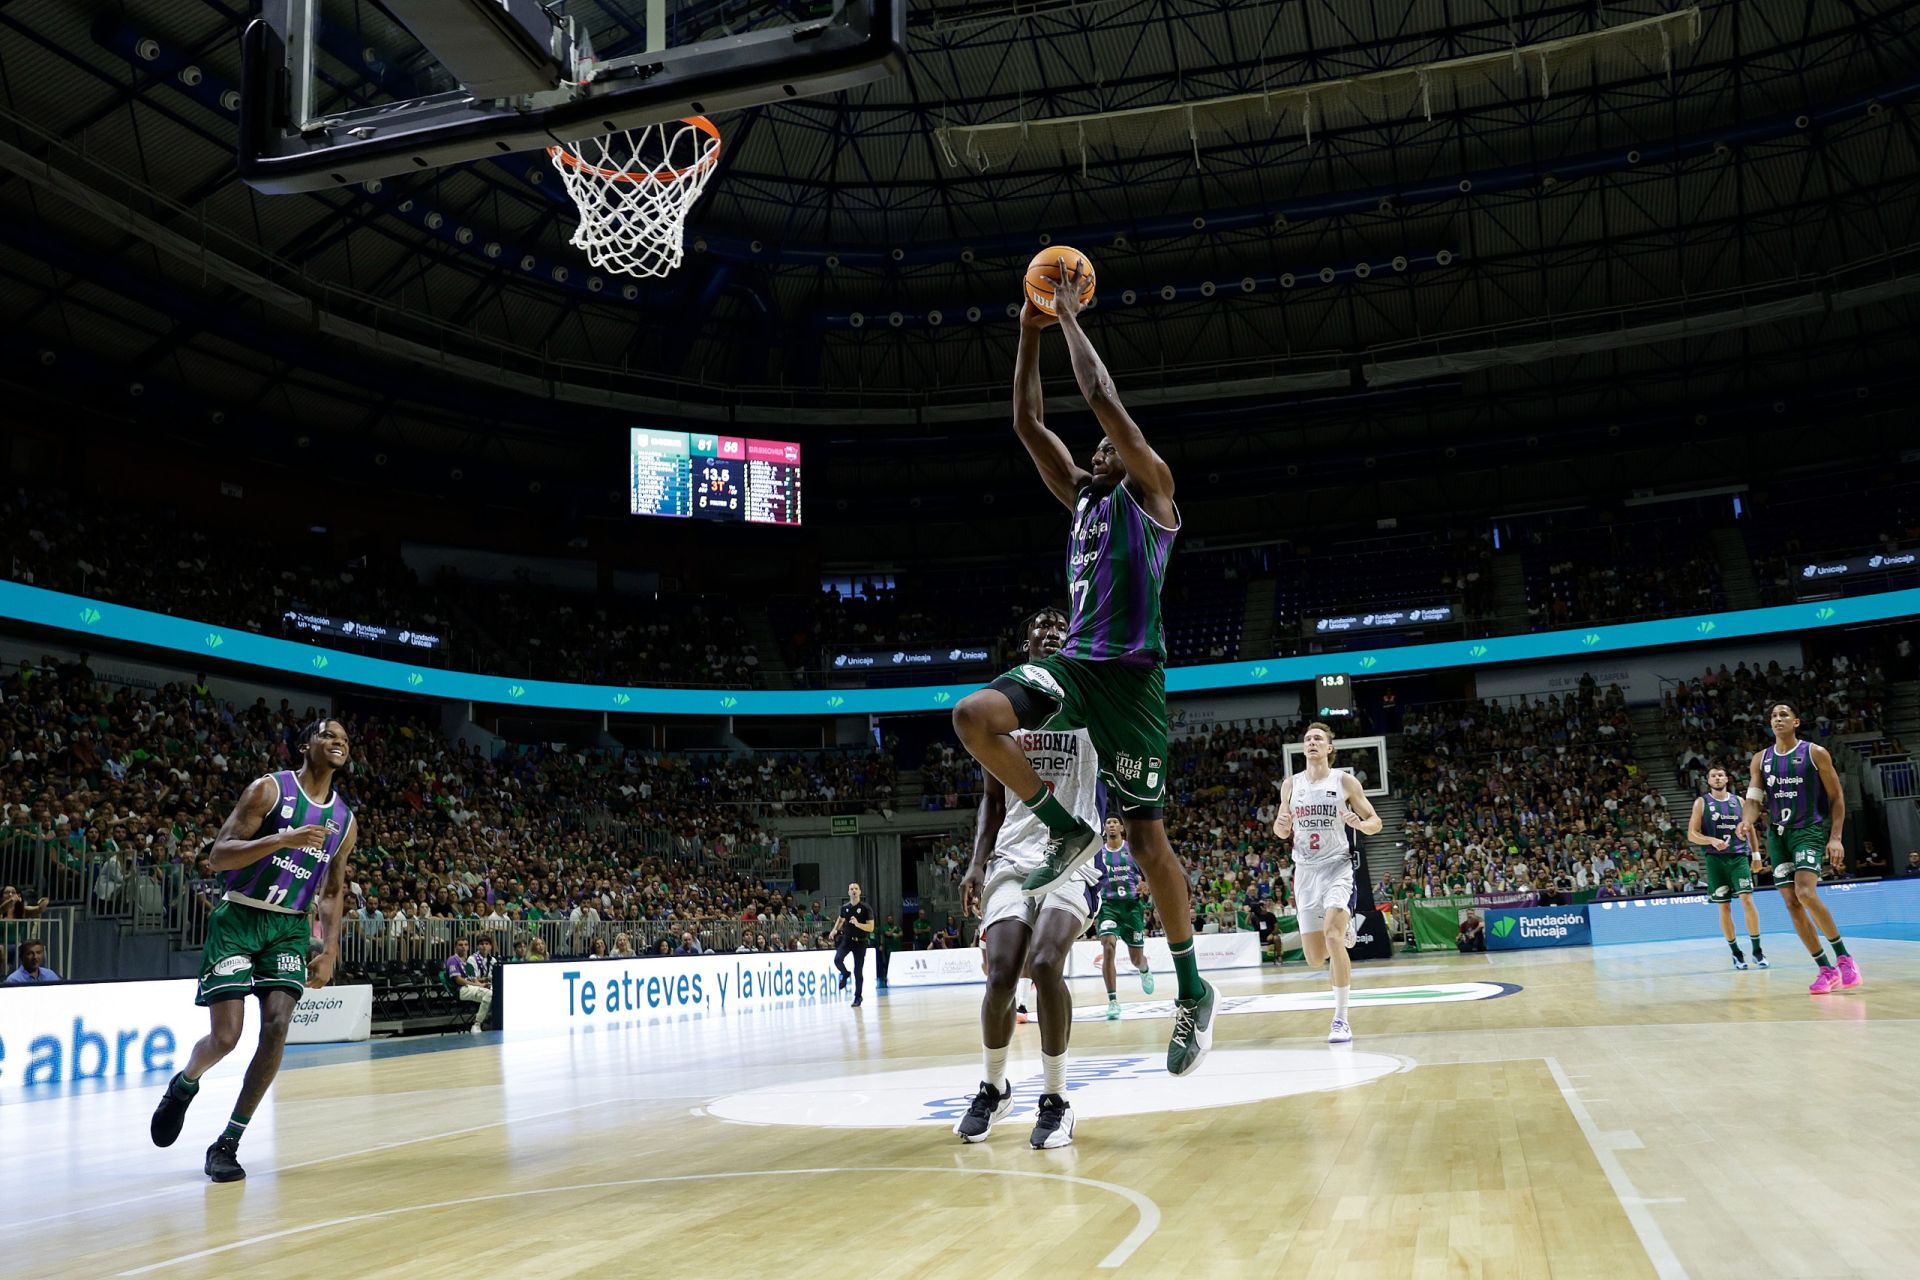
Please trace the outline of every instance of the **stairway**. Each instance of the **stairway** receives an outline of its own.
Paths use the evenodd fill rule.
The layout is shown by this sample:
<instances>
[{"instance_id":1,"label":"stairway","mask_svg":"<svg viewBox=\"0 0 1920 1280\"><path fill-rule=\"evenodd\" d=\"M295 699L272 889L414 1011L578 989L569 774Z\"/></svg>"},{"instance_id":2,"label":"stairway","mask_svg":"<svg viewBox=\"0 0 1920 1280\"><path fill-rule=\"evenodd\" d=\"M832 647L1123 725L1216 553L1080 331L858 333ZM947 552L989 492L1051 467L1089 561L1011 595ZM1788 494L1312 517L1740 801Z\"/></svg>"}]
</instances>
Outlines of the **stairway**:
<instances>
[{"instance_id":1,"label":"stairway","mask_svg":"<svg viewBox=\"0 0 1920 1280\"><path fill-rule=\"evenodd\" d=\"M1713 530L1708 537L1721 578L1728 606L1735 609L1759 608L1761 602L1759 587L1753 573L1752 559L1743 534L1738 528L1727 527Z\"/></svg>"},{"instance_id":2,"label":"stairway","mask_svg":"<svg viewBox=\"0 0 1920 1280\"><path fill-rule=\"evenodd\" d=\"M768 614L764 607L758 608L743 606L738 610L738 618L746 641L756 648L760 659L760 670L766 689L789 690L795 687L780 643L771 625Z\"/></svg>"},{"instance_id":3,"label":"stairway","mask_svg":"<svg viewBox=\"0 0 1920 1280\"><path fill-rule=\"evenodd\" d=\"M1273 640L1274 604L1276 596L1276 581L1268 577L1260 577L1248 581L1238 657L1245 659L1257 659L1275 655Z\"/></svg>"},{"instance_id":4,"label":"stairway","mask_svg":"<svg viewBox=\"0 0 1920 1280\"><path fill-rule=\"evenodd\" d=\"M1492 556L1490 565L1493 589L1493 608L1492 629L1495 634L1522 634L1529 630L1524 566L1520 552L1501 552Z\"/></svg>"},{"instance_id":5,"label":"stairway","mask_svg":"<svg viewBox=\"0 0 1920 1280\"><path fill-rule=\"evenodd\" d=\"M1633 756L1643 774L1657 786L1677 827L1685 831L1696 794L1684 787L1678 777L1674 752L1668 739L1663 716L1658 706L1643 706L1630 709Z\"/></svg>"},{"instance_id":6,"label":"stairway","mask_svg":"<svg viewBox=\"0 0 1920 1280\"><path fill-rule=\"evenodd\" d=\"M1911 750L1920 748L1920 681L1910 680L1889 681L1883 717L1883 730L1898 739Z\"/></svg>"},{"instance_id":7,"label":"stairway","mask_svg":"<svg viewBox=\"0 0 1920 1280\"><path fill-rule=\"evenodd\" d=\"M1383 823L1381 832L1365 838L1367 870L1376 886L1383 877L1398 877L1403 869L1406 853L1406 802L1400 794L1373 797L1373 804Z\"/></svg>"},{"instance_id":8,"label":"stairway","mask_svg":"<svg viewBox=\"0 0 1920 1280\"><path fill-rule=\"evenodd\" d=\"M924 787L920 770L916 769L902 770L898 773L894 791L895 807L897 811L912 811L920 809L924 793Z\"/></svg>"}]
</instances>

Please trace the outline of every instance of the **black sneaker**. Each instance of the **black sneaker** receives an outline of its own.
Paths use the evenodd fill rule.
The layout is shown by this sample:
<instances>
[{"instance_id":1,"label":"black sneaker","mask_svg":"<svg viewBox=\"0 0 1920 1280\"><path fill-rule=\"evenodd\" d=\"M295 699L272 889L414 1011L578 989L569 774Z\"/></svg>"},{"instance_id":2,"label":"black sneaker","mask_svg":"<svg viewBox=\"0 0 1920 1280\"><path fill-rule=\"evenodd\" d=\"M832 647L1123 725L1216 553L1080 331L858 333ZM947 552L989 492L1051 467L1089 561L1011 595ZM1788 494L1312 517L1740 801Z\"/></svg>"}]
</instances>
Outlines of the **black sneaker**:
<instances>
[{"instance_id":1,"label":"black sneaker","mask_svg":"<svg viewBox=\"0 0 1920 1280\"><path fill-rule=\"evenodd\" d=\"M222 1137L207 1149L204 1171L213 1182L231 1182L245 1179L246 1173L237 1160L237 1140Z\"/></svg>"},{"instance_id":2,"label":"black sneaker","mask_svg":"<svg viewBox=\"0 0 1920 1280\"><path fill-rule=\"evenodd\" d=\"M1074 1112L1061 1094L1050 1093L1040 1096L1038 1116L1030 1137L1030 1144L1035 1150L1065 1147L1073 1142Z\"/></svg>"},{"instance_id":3,"label":"black sneaker","mask_svg":"<svg viewBox=\"0 0 1920 1280\"><path fill-rule=\"evenodd\" d=\"M997 1089L983 1081L966 1114L956 1123L953 1132L969 1143L984 1141L990 1134L993 1124L1007 1115L1013 1104L1013 1092L1009 1081L1003 1081L1003 1088Z\"/></svg>"},{"instance_id":4,"label":"black sneaker","mask_svg":"<svg viewBox=\"0 0 1920 1280\"><path fill-rule=\"evenodd\" d=\"M1049 838L1041 863L1027 876L1022 886L1023 893L1030 897L1045 894L1066 880L1094 857L1102 843L1102 836L1084 821L1077 820L1071 831Z\"/></svg>"},{"instance_id":5,"label":"black sneaker","mask_svg":"<svg viewBox=\"0 0 1920 1280\"><path fill-rule=\"evenodd\" d=\"M194 1096L180 1091L179 1086L184 1073L177 1073L169 1082L153 1114L150 1124L151 1139L156 1146L169 1147L176 1141L182 1129L185 1116Z\"/></svg>"},{"instance_id":6,"label":"black sneaker","mask_svg":"<svg viewBox=\"0 0 1920 1280\"><path fill-rule=\"evenodd\" d=\"M851 974L842 973L839 977L838 986L838 990L845 991L851 981Z\"/></svg>"}]
</instances>

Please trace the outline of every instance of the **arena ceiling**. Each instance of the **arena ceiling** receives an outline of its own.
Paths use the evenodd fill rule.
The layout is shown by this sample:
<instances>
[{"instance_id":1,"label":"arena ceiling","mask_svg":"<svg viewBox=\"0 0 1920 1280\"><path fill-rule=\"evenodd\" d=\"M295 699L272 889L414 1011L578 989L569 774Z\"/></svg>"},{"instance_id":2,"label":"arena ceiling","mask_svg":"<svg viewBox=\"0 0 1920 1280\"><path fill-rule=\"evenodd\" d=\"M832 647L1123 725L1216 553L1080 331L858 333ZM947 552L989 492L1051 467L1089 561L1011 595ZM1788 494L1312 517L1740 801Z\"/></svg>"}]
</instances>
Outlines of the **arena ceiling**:
<instances>
[{"instance_id":1,"label":"arena ceiling","mask_svg":"<svg viewBox=\"0 0 1920 1280\"><path fill-rule=\"evenodd\" d=\"M504 463L562 445L579 425L647 414L783 424L905 442L970 435L1003 416L1016 279L1043 235L1090 251L1101 269L1100 337L1130 396L1239 442L1283 416L1336 442L1364 423L1369 453L1524 437L1547 423L1656 434L1711 412L1860 401L1910 403L1920 275L1920 0L1706 0L1663 58L1565 58L1553 72L1438 81L1417 107L1327 114L1310 130L1283 109L1228 131L1148 134L1088 148L1027 147L983 165L958 140L967 128L1257 95L1590 37L1690 8L1656 1L1525 5L1506 0L915 2L907 73L861 91L718 116L727 151L688 232L692 251L675 277L626 296L567 247L573 211L538 153L312 195L260 196L234 173L238 36L253 7L243 0L0 0L1 298L13 378L54 367L101 387L327 429L427 450L492 449ZM347 104L432 83L425 60L366 58L395 32L375 0L327 0L328 95ZM603 53L636 38L633 0L575 0ZM753 24L753 6L712 2L675 9L679 40Z\"/></svg>"}]
</instances>

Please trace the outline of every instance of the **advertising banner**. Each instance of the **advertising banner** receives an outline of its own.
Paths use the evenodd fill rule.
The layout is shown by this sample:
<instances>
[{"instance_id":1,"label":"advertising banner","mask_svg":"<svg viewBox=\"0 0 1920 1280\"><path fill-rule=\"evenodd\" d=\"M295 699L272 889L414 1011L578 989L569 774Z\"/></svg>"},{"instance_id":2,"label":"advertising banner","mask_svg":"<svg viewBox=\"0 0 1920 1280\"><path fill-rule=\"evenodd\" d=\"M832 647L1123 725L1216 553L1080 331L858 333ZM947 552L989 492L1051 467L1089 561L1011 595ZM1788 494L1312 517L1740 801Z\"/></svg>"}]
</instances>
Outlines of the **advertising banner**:
<instances>
[{"instance_id":1,"label":"advertising banner","mask_svg":"<svg viewBox=\"0 0 1920 1280\"><path fill-rule=\"evenodd\" d=\"M1386 629L1450 622L1454 620L1454 610L1449 604L1414 608L1404 608L1359 615L1348 615L1318 618L1313 624L1313 630L1320 634L1335 634L1359 631Z\"/></svg>"},{"instance_id":2,"label":"advertising banner","mask_svg":"<svg viewBox=\"0 0 1920 1280\"><path fill-rule=\"evenodd\" d=\"M1596 901L1588 907L1593 945L1602 945L1720 937L1717 909L1704 894L1644 899L1615 899ZM1883 932L1883 936L1914 936L1915 927L1920 925L1920 876L1894 880L1823 884L1818 892L1844 934ZM1778 893L1768 888L1753 894L1764 935L1792 936L1793 926Z\"/></svg>"},{"instance_id":3,"label":"advertising banner","mask_svg":"<svg viewBox=\"0 0 1920 1280\"><path fill-rule=\"evenodd\" d=\"M987 664L993 660L994 654L990 646L975 644L938 648L917 648L909 650L843 651L834 654L830 662L837 671L870 669L929 668Z\"/></svg>"},{"instance_id":4,"label":"advertising banner","mask_svg":"<svg viewBox=\"0 0 1920 1280\"><path fill-rule=\"evenodd\" d=\"M1548 947L1592 945L1587 906L1560 907L1510 908L1488 908L1484 914L1489 951L1515 950Z\"/></svg>"},{"instance_id":5,"label":"advertising banner","mask_svg":"<svg viewBox=\"0 0 1920 1280\"><path fill-rule=\"evenodd\" d=\"M92 1080L162 1083L185 1062L193 1044L208 1031L208 1013L194 1004L196 981L185 978L167 980L57 984L0 988L0 1102L16 1100L24 1087ZM367 1038L370 1029L371 987L351 986L304 992L288 1040L306 1043ZM240 1055L250 1055L259 1024L258 1002L248 999Z\"/></svg>"},{"instance_id":6,"label":"advertising banner","mask_svg":"<svg viewBox=\"0 0 1920 1280\"><path fill-rule=\"evenodd\" d=\"M889 988L929 986L969 983L984 983L983 954L980 947L970 947L895 953L889 960Z\"/></svg>"},{"instance_id":7,"label":"advertising banner","mask_svg":"<svg viewBox=\"0 0 1920 1280\"><path fill-rule=\"evenodd\" d=\"M372 1015L372 986L361 984L304 990L294 1012L288 1038L288 1043L325 1043L363 1041L370 1039Z\"/></svg>"},{"instance_id":8,"label":"advertising banner","mask_svg":"<svg viewBox=\"0 0 1920 1280\"><path fill-rule=\"evenodd\" d=\"M505 1032L562 1032L693 1017L724 1018L782 1006L851 1004L853 987L841 991L830 950L624 959L582 959L503 965L499 971ZM876 988L874 952L869 946L862 961L869 994ZM893 982L912 953L902 953L891 960Z\"/></svg>"}]
</instances>

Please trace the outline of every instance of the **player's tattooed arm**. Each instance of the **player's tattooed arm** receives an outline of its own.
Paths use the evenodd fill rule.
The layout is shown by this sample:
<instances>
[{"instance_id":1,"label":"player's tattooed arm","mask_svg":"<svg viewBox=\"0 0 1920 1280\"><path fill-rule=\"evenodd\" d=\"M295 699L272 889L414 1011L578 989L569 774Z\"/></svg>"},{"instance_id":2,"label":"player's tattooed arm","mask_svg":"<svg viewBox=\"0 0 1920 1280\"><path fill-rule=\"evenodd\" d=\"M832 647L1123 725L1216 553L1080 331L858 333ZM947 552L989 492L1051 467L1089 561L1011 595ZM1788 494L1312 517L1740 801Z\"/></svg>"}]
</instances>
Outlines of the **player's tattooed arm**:
<instances>
[{"instance_id":1,"label":"player's tattooed arm","mask_svg":"<svg viewBox=\"0 0 1920 1280\"><path fill-rule=\"evenodd\" d=\"M256 831L279 799L279 787L271 776L261 776L248 786L221 828L209 855L209 867L216 872L232 870L253 864L276 850L289 847L320 848L327 835L324 826L315 825L273 832L255 839L243 838L243 833Z\"/></svg>"},{"instance_id":2,"label":"player's tattooed arm","mask_svg":"<svg viewBox=\"0 0 1920 1280\"><path fill-rule=\"evenodd\" d=\"M1764 752L1755 752L1750 761L1750 786L1742 801L1742 819L1737 830L1738 834L1750 849L1758 850L1756 826L1762 812L1762 801L1765 795L1761 763Z\"/></svg>"},{"instance_id":3,"label":"player's tattooed arm","mask_svg":"<svg viewBox=\"0 0 1920 1280\"><path fill-rule=\"evenodd\" d=\"M1113 379L1081 325L1077 271L1069 270L1056 293L1056 307L1078 386L1126 466L1128 474L1127 483L1151 516L1163 524L1172 523L1174 484L1170 469L1148 442L1121 402Z\"/></svg>"},{"instance_id":4,"label":"player's tattooed arm","mask_svg":"<svg viewBox=\"0 0 1920 1280\"><path fill-rule=\"evenodd\" d=\"M1818 744L1810 744L1810 757L1816 768L1827 798L1830 821L1826 852L1829 859L1837 865L1845 857L1842 835L1846 814L1846 806L1844 790L1829 751Z\"/></svg>"},{"instance_id":5,"label":"player's tattooed arm","mask_svg":"<svg viewBox=\"0 0 1920 1280\"><path fill-rule=\"evenodd\" d=\"M1055 321L1027 301L1022 312L1015 375L1013 406L1015 431L1032 458L1050 492L1065 505L1072 509L1079 491L1090 479L1089 473L1075 463L1062 440L1044 424L1044 394L1039 372L1040 332Z\"/></svg>"}]
</instances>

